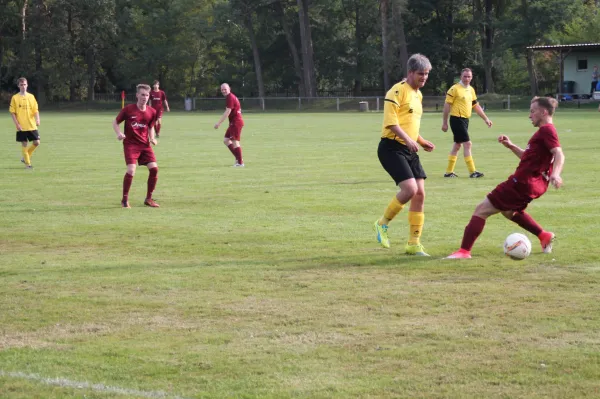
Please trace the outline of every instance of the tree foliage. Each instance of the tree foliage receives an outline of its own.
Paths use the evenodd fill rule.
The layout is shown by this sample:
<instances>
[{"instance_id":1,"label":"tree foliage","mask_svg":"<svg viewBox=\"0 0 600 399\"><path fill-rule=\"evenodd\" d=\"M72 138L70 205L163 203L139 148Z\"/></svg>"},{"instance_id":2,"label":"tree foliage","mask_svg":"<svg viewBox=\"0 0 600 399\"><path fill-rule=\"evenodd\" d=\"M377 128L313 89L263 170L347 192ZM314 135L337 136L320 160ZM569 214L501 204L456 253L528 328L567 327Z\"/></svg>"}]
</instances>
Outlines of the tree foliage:
<instances>
[{"instance_id":1,"label":"tree foliage","mask_svg":"<svg viewBox=\"0 0 600 399\"><path fill-rule=\"evenodd\" d=\"M541 54L531 55L525 49L530 45L600 42L598 1L589 0L369 0L0 0L0 88L5 92L14 92L16 77L27 76L33 91L44 101L93 99L95 93L110 93L133 89L137 83L158 80L172 95L217 96L219 84L227 81L238 94L245 96L286 95L323 95L334 92L361 95L382 94L387 86L404 77L407 56L419 52L429 57L433 66L425 94L442 94L457 78L462 68L469 67L474 70L476 90L523 94L536 90L547 81L556 80L556 60Z\"/></svg>"}]
</instances>

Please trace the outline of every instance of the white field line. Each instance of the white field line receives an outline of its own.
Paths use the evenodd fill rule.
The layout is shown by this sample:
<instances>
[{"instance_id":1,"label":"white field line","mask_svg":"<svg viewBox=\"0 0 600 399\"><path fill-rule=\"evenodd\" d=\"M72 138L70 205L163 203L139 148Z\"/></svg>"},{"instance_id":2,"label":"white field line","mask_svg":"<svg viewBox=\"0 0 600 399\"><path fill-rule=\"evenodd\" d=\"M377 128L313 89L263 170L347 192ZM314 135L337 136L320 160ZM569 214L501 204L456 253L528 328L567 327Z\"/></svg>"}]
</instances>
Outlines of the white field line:
<instances>
[{"instance_id":1,"label":"white field line","mask_svg":"<svg viewBox=\"0 0 600 399\"><path fill-rule=\"evenodd\" d=\"M0 370L0 377L8 377L24 379L55 386L70 388L93 390L98 392L119 394L154 399L184 399L184 398L161 391L147 391L109 386L102 384L94 384L87 382L74 381L64 378L50 378L41 376L37 374L18 372L9 372Z\"/></svg>"}]
</instances>

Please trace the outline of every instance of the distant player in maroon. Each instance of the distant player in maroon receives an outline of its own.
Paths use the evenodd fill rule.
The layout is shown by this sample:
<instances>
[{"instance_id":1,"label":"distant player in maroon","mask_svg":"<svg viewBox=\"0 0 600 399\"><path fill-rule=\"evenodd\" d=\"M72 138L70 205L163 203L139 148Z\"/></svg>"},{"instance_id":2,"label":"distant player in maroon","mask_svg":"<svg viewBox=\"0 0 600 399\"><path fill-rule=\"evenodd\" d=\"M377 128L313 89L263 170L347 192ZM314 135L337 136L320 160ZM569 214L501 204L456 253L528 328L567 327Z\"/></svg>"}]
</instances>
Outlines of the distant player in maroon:
<instances>
[{"instance_id":1,"label":"distant player in maroon","mask_svg":"<svg viewBox=\"0 0 600 399\"><path fill-rule=\"evenodd\" d=\"M565 159L552 118L558 103L556 99L547 97L534 97L531 103L529 118L534 126L539 128L530 139L525 149L520 148L512 143L508 137L503 135L499 137L498 141L513 152L521 160L514 174L510 176L506 181L500 184L477 206L471 219L464 232L461 248L447 258L471 258L471 250L474 243L483 230L488 217L499 213L539 238L544 253L551 253L555 234L544 230L525 210L529 203L544 194L550 184L558 189L562 184L561 174Z\"/></svg>"},{"instance_id":2,"label":"distant player in maroon","mask_svg":"<svg viewBox=\"0 0 600 399\"><path fill-rule=\"evenodd\" d=\"M157 79L153 83L153 89L150 94L150 104L157 112L157 120L155 128L157 139L160 135L160 132L162 124L162 119L163 111L166 107L166 112L170 112L169 103L168 105L167 97L165 92L159 89L160 83Z\"/></svg>"},{"instance_id":3,"label":"distant player in maroon","mask_svg":"<svg viewBox=\"0 0 600 399\"><path fill-rule=\"evenodd\" d=\"M223 83L220 88L221 92L226 99L226 107L225 111L219 120L213 127L217 130L227 117L229 120L229 126L224 137L224 143L229 149L236 159L235 167L245 167L242 155L242 149L240 145L241 132L244 125L244 123L241 112L241 108L239 100L231 91L230 87L227 83Z\"/></svg>"},{"instance_id":4,"label":"distant player in maroon","mask_svg":"<svg viewBox=\"0 0 600 399\"><path fill-rule=\"evenodd\" d=\"M150 86L141 83L137 88L137 103L128 105L124 107L113 122L113 127L118 139L123 141L124 153L127 169L123 183L123 194L121 205L125 208L130 208L128 196L137 165L146 165L150 171L147 184L147 193L144 204L151 207L160 207L152 198L152 194L156 186L158 178L158 167L152 145L156 145L154 126L157 120L157 111L147 105L150 95ZM124 121L125 128L123 133L119 126Z\"/></svg>"}]
</instances>

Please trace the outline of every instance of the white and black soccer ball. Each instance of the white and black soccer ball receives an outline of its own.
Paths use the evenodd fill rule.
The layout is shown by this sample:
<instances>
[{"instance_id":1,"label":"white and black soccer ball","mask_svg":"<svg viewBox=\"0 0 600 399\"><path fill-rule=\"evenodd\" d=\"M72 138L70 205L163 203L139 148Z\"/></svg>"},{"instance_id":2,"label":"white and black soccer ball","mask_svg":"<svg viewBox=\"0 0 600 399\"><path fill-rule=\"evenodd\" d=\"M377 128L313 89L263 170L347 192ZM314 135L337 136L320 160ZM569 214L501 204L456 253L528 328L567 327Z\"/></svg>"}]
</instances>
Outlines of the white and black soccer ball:
<instances>
[{"instance_id":1,"label":"white and black soccer ball","mask_svg":"<svg viewBox=\"0 0 600 399\"><path fill-rule=\"evenodd\" d=\"M529 256L531 252L532 245L528 237L523 234L519 233L513 233L508 236L505 240L504 245L504 254L514 260L522 260Z\"/></svg>"}]
</instances>

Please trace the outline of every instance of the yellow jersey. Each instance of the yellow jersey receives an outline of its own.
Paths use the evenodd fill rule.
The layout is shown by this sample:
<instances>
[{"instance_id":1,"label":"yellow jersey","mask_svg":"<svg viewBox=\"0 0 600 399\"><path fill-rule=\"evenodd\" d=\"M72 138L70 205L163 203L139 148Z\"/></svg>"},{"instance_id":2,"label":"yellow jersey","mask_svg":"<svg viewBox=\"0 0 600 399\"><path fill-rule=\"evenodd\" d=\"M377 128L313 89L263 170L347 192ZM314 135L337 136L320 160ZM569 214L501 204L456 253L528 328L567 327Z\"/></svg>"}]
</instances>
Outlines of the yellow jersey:
<instances>
[{"instance_id":1,"label":"yellow jersey","mask_svg":"<svg viewBox=\"0 0 600 399\"><path fill-rule=\"evenodd\" d=\"M15 115L19 124L21 127L22 131L32 131L37 130L37 127L35 119L35 115L38 111L38 105L34 95L26 92L24 96L18 93L12 97L9 108L9 112Z\"/></svg>"},{"instance_id":2,"label":"yellow jersey","mask_svg":"<svg viewBox=\"0 0 600 399\"><path fill-rule=\"evenodd\" d=\"M471 116L473 107L477 104L477 97L475 91L472 86L465 87L459 82L451 87L447 92L446 98L445 102L451 105L450 114L452 116L463 118L470 118Z\"/></svg>"},{"instance_id":3,"label":"yellow jersey","mask_svg":"<svg viewBox=\"0 0 600 399\"><path fill-rule=\"evenodd\" d=\"M418 90L413 89L407 82L400 82L396 84L387 92L384 103L384 116L382 130L382 138L386 138L393 139L405 145L406 143L396 135L389 127L396 125L400 126L405 133L412 139L416 141L419 136L421 118L423 113L422 106L422 93Z\"/></svg>"}]
</instances>

